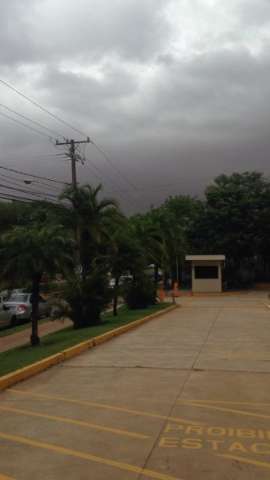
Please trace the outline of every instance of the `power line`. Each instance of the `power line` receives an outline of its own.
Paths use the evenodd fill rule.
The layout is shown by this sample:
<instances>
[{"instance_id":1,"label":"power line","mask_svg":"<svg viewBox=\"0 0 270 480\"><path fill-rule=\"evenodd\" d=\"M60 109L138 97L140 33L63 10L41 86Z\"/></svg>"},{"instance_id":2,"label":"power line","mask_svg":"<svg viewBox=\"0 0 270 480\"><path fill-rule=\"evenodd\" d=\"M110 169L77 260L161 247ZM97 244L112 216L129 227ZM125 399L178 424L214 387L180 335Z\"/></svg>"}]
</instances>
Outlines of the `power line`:
<instances>
[{"instance_id":1,"label":"power line","mask_svg":"<svg viewBox=\"0 0 270 480\"><path fill-rule=\"evenodd\" d=\"M0 198L3 199L8 200L12 200L19 201L23 203L27 203L35 201L37 201L36 199L32 199L25 197L20 197L16 195L14 195L3 193L0 192Z\"/></svg>"},{"instance_id":2,"label":"power line","mask_svg":"<svg viewBox=\"0 0 270 480\"><path fill-rule=\"evenodd\" d=\"M29 125L8 115L3 113L4 112L0 112L0 115L10 120L11 120L27 129L34 131L34 132L47 138L49 138L50 141L53 141L53 138L50 136L41 131L36 129L37 128L32 127Z\"/></svg>"},{"instance_id":3,"label":"power line","mask_svg":"<svg viewBox=\"0 0 270 480\"><path fill-rule=\"evenodd\" d=\"M12 190L18 192L24 193L36 196L41 196L45 195L54 199L57 200L58 198L57 196L52 194L43 192L39 192L35 190L30 192L31 191L12 186L8 186L0 183L0 188L3 188L8 190Z\"/></svg>"},{"instance_id":4,"label":"power line","mask_svg":"<svg viewBox=\"0 0 270 480\"><path fill-rule=\"evenodd\" d=\"M36 184L40 185L40 188L49 188L53 190L57 193L60 194L61 192L61 190L59 190L59 187L55 187L54 185L50 185L46 183L38 181L39 180L21 180L27 185L31 185L34 181L34 184Z\"/></svg>"},{"instance_id":5,"label":"power line","mask_svg":"<svg viewBox=\"0 0 270 480\"><path fill-rule=\"evenodd\" d=\"M136 206L135 202L129 198L125 196L125 197L122 195L121 190L119 190L118 186L113 179L111 179L111 183L116 186L115 194L116 192L122 199L123 200L128 203L133 207ZM90 164L94 170L101 173L102 176L103 174L95 164L87 158L86 159ZM102 182L100 183L103 183L103 179L95 174L96 178Z\"/></svg>"},{"instance_id":6,"label":"power line","mask_svg":"<svg viewBox=\"0 0 270 480\"><path fill-rule=\"evenodd\" d=\"M88 161L92 168L99 174L94 174L97 179L103 183L104 181L103 179L104 175L100 168L96 166L94 162L87 157L84 157L86 161ZM125 201L129 203L130 203L131 207L135 205L136 208L135 202L134 202L130 199L126 197L123 197L122 193L121 195L121 190L119 190L119 187L115 181L111 176L110 179L110 180L113 185L115 185L116 189L115 193L118 193L121 198ZM90 143L94 143L91 141L90 139Z\"/></svg>"},{"instance_id":7,"label":"power line","mask_svg":"<svg viewBox=\"0 0 270 480\"><path fill-rule=\"evenodd\" d=\"M6 182L12 186L18 186L20 187L25 186L21 184L23 183L26 185L30 185L31 188L33 180L29 180L31 181L21 179L14 177L8 175L0 174L0 178L1 178ZM40 188L44 188L48 190L48 188L53 189L55 193L56 194L60 195L61 191L57 190L58 187L55 187L51 185L47 184L34 180L35 185L37 182L40 186ZM31 190L28 191L31 192ZM42 192L45 193L47 192Z\"/></svg>"},{"instance_id":8,"label":"power line","mask_svg":"<svg viewBox=\"0 0 270 480\"><path fill-rule=\"evenodd\" d=\"M10 194L2 192L0 192L0 198L2 199L9 200L13 200L18 201L23 203L38 202L44 202L56 205L56 203L50 200L46 199L41 199L31 198L23 196L19 196L15 194Z\"/></svg>"},{"instance_id":9,"label":"power line","mask_svg":"<svg viewBox=\"0 0 270 480\"><path fill-rule=\"evenodd\" d=\"M95 147L102 155L108 164L117 172L119 176L135 190L138 190L137 186L127 178L114 164L108 156L103 150L103 149L98 146L94 141L91 141L91 142Z\"/></svg>"},{"instance_id":10,"label":"power line","mask_svg":"<svg viewBox=\"0 0 270 480\"><path fill-rule=\"evenodd\" d=\"M36 185L36 183L42 186L51 188L57 192L59 192L59 188L62 188L57 186L55 186L45 182L37 180L26 180L16 177L8 175L1 173L0 176L13 181L16 183L18 183L21 185L22 181L25 184L32 184L33 181ZM17 175L16 173L15 175Z\"/></svg>"},{"instance_id":11,"label":"power line","mask_svg":"<svg viewBox=\"0 0 270 480\"><path fill-rule=\"evenodd\" d=\"M17 89L7 82L1 79L0 78L0 82L7 87L31 103L38 108L52 117L70 128L85 137L87 137L87 135L83 132L70 124L64 120L60 117L56 115L51 112L34 100L33 100L29 97Z\"/></svg>"},{"instance_id":12,"label":"power line","mask_svg":"<svg viewBox=\"0 0 270 480\"><path fill-rule=\"evenodd\" d=\"M94 145L97 150L101 153L106 161L118 174L122 179L126 182L135 190L137 190L137 187L118 169L101 148L82 131L72 125L64 120L60 117L54 114L34 100L29 97L20 91L4 80L0 79L0 82L8 88L15 92L38 108L63 124L67 126L76 132L80 134L89 139L88 141ZM27 126L21 122L20 122L23 126ZM36 131L40 134L42 132ZM51 137L48 138L52 141Z\"/></svg>"},{"instance_id":13,"label":"power line","mask_svg":"<svg viewBox=\"0 0 270 480\"><path fill-rule=\"evenodd\" d=\"M59 146L64 145L70 146L70 151L71 152L66 155L72 160L72 183L74 187L75 189L76 187L77 182L76 169L76 155L78 158L78 154L76 154L75 149L75 148L77 144L79 148L81 144L92 143L93 143L89 138L88 136L86 141L76 141L72 140L61 143L57 141L55 144ZM102 175L103 175L99 168L94 164L91 160L87 159L91 165L93 169ZM118 188L117 192L122 198L123 199L131 204L130 200L125 197L123 197ZM95 176L103 182L103 181L102 177L98 177L96 174Z\"/></svg>"},{"instance_id":14,"label":"power line","mask_svg":"<svg viewBox=\"0 0 270 480\"><path fill-rule=\"evenodd\" d=\"M30 177L35 178L42 179L40 180L45 180L59 184L68 186L71 185L67 182L65 182L50 178L36 175L28 173L24 171L18 170L9 167L1 166L0 164L0 169L1 169L15 173Z\"/></svg>"},{"instance_id":15,"label":"power line","mask_svg":"<svg viewBox=\"0 0 270 480\"><path fill-rule=\"evenodd\" d=\"M30 197L23 195L17 195L16 192L10 194L6 192L2 192L1 190L0 194L3 198L4 195L6 198L15 199L19 198L17 199L36 201L44 201L49 202L55 204L57 204L57 201L53 199L50 199L45 197L41 197L35 198L38 196L34 195L32 196L34 197Z\"/></svg>"},{"instance_id":16,"label":"power line","mask_svg":"<svg viewBox=\"0 0 270 480\"><path fill-rule=\"evenodd\" d=\"M65 139L64 135L59 133L58 132L53 130L37 121L33 120L26 116L20 113L1 103L0 102L0 106L10 112L32 123L46 130L51 133L55 134L60 137L62 137Z\"/></svg>"},{"instance_id":17,"label":"power line","mask_svg":"<svg viewBox=\"0 0 270 480\"><path fill-rule=\"evenodd\" d=\"M16 185L22 186L22 183L21 183L23 180L22 181L3 174L0 174L0 178L4 179L4 181L6 181L11 184L14 185L18 184Z\"/></svg>"}]
</instances>

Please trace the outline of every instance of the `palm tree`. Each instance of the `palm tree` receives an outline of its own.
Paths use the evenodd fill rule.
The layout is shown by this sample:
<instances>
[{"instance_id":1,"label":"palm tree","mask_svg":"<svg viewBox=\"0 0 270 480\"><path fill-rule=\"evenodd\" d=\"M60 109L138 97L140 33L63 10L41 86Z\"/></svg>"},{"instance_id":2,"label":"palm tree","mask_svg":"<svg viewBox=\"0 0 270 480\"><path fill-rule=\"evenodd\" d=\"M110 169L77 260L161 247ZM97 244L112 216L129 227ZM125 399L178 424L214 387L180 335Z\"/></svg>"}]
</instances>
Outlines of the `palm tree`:
<instances>
[{"instance_id":1,"label":"palm tree","mask_svg":"<svg viewBox=\"0 0 270 480\"><path fill-rule=\"evenodd\" d=\"M17 225L23 223L23 219L27 218L29 210L29 206L30 205L14 201L10 202L0 201L0 234L7 232L12 226Z\"/></svg>"},{"instance_id":2,"label":"palm tree","mask_svg":"<svg viewBox=\"0 0 270 480\"><path fill-rule=\"evenodd\" d=\"M159 267L163 267L165 262L167 253L164 238L163 232L161 228L159 223L151 212L143 215L137 215L131 218L130 222L135 236L140 242L143 247L145 253L146 261L146 265L154 264L155 268L155 282L157 285L158 279L158 273Z\"/></svg>"},{"instance_id":3,"label":"palm tree","mask_svg":"<svg viewBox=\"0 0 270 480\"><path fill-rule=\"evenodd\" d=\"M98 324L101 320L101 312L108 304L111 296L111 292L108 287L108 273L110 269L110 255L113 249L113 237L112 233L123 217L118 208L117 202L110 198L98 199L101 189L101 185L94 187L87 185L76 187L70 187L66 188L61 196L62 199L67 200L71 203L72 208L69 212L69 226L73 229L76 244L75 261L77 268L74 277L70 278L67 286L66 297L71 307L73 320L75 328L79 328L93 324Z\"/></svg>"},{"instance_id":4,"label":"palm tree","mask_svg":"<svg viewBox=\"0 0 270 480\"><path fill-rule=\"evenodd\" d=\"M49 225L38 222L25 226L17 226L1 237L1 251L2 275L12 281L32 281L32 312L31 319L32 323L31 346L38 345L40 341L38 334L38 311L40 284L42 276L44 272L51 274L62 271L66 268L70 268L72 265L71 249L72 243L63 227L58 225Z\"/></svg>"},{"instance_id":5,"label":"palm tree","mask_svg":"<svg viewBox=\"0 0 270 480\"><path fill-rule=\"evenodd\" d=\"M109 241L109 225L113 222L121 215L118 209L118 204L114 199L108 198L98 199L102 187L100 183L96 188L89 185L85 185L77 188L71 187L67 187L61 196L61 198L69 201L73 205L72 214L70 218L70 222L75 232L77 248L77 263L80 263L82 274L82 279L85 280L90 267L91 262L97 255L102 247L102 243Z\"/></svg>"},{"instance_id":6,"label":"palm tree","mask_svg":"<svg viewBox=\"0 0 270 480\"><path fill-rule=\"evenodd\" d=\"M127 221L118 225L118 228L111 234L111 249L110 262L111 272L115 282L113 288L113 313L115 317L117 314L119 290L120 277L131 273L135 274L139 270L143 270L145 265L144 256L144 251L141 244L130 229Z\"/></svg>"}]
</instances>

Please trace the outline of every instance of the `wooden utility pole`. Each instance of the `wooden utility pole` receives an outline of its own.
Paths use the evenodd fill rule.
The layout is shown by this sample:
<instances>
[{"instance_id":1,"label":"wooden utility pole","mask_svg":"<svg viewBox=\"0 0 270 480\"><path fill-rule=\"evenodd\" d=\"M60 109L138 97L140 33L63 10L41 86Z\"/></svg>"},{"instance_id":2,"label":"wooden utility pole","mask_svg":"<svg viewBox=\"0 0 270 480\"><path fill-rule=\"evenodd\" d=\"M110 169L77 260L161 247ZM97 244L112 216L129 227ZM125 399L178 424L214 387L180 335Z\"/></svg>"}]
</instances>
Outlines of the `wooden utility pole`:
<instances>
[{"instance_id":1,"label":"wooden utility pole","mask_svg":"<svg viewBox=\"0 0 270 480\"><path fill-rule=\"evenodd\" d=\"M72 183L73 188L76 189L77 187L77 182L76 165L77 157L75 149L75 145L77 144L81 144L90 143L90 139L88 136L87 139L83 141L75 141L74 139L68 140L68 139L64 142L60 142L56 139L56 146L64 145L68 145L70 146L68 155L71 161L71 165Z\"/></svg>"}]
</instances>

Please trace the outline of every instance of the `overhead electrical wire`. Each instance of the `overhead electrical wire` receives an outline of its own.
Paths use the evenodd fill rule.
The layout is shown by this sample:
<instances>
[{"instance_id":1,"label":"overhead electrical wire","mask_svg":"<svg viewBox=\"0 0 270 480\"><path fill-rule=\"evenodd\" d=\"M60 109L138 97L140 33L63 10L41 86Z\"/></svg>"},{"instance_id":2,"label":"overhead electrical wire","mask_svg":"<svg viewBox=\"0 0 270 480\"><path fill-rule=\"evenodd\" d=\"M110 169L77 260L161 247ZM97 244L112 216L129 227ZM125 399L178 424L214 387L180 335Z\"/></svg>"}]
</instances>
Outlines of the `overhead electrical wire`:
<instances>
[{"instance_id":1,"label":"overhead electrical wire","mask_svg":"<svg viewBox=\"0 0 270 480\"><path fill-rule=\"evenodd\" d=\"M116 186L116 188L115 193L119 195L124 201L128 203L133 207L137 207L137 206L134 201L126 196L124 197L119 189L117 184L111 178L111 183ZM88 161L93 169L97 171L98 172L100 172L99 168L91 161L90 162L89 158L86 158L86 161ZM95 174L96 178L103 183L104 181L104 180ZM103 175L102 171L101 174L102 175ZM88 165L89 167L89 164Z\"/></svg>"},{"instance_id":2,"label":"overhead electrical wire","mask_svg":"<svg viewBox=\"0 0 270 480\"><path fill-rule=\"evenodd\" d=\"M56 133L56 136L61 137L64 139L65 139L64 135L56 131L55 131L39 122L32 119L20 113L1 103L0 102L0 107L1 107L10 112L32 123L55 135Z\"/></svg>"},{"instance_id":3,"label":"overhead electrical wire","mask_svg":"<svg viewBox=\"0 0 270 480\"><path fill-rule=\"evenodd\" d=\"M32 185L32 183L40 185L40 188L49 188L53 190L55 192L59 194L60 194L62 190L59 190L60 187L55 187L54 185L50 185L43 182L41 182L38 180L22 180L22 182L26 185Z\"/></svg>"},{"instance_id":4,"label":"overhead electrical wire","mask_svg":"<svg viewBox=\"0 0 270 480\"><path fill-rule=\"evenodd\" d=\"M0 188L4 189L11 190L18 192L24 193L36 196L47 196L53 198L57 200L58 198L57 196L52 194L43 192L39 192L35 190L30 192L31 191L27 190L12 186L10 186L0 183Z\"/></svg>"},{"instance_id":5,"label":"overhead electrical wire","mask_svg":"<svg viewBox=\"0 0 270 480\"><path fill-rule=\"evenodd\" d=\"M29 182L31 182L30 184L26 181L18 179L1 174L0 175L0 179L2 179L2 181L6 182L7 185L14 186L24 187L29 185L30 187L31 188L32 188L32 181ZM49 193L51 194L58 195L56 194L60 195L61 191L55 190L53 192L47 190L55 187L50 186L49 187L43 184L38 184L41 185L39 188L43 188L47 189L45 191L41 190L40 193L45 194ZM32 193L31 189L29 189L29 193ZM38 183L39 182L35 181L35 184ZM24 184L24 185L22 184L23 182ZM34 186L35 187L36 185L34 185Z\"/></svg>"},{"instance_id":6,"label":"overhead electrical wire","mask_svg":"<svg viewBox=\"0 0 270 480\"><path fill-rule=\"evenodd\" d=\"M44 201L49 202L55 204L59 204L59 200L44 196L32 194L28 192L28 194L24 194L16 191L12 192L7 192L0 190L0 195L4 196L4 194L7 198L12 200L12 198L16 199L29 200L38 202L42 202Z\"/></svg>"},{"instance_id":7,"label":"overhead electrical wire","mask_svg":"<svg viewBox=\"0 0 270 480\"><path fill-rule=\"evenodd\" d=\"M86 137L85 133L73 126L57 115L54 114L34 100L29 97L17 89L7 82L1 79L0 78L0 83L1 83L7 87L12 90L25 99L41 110L60 122L67 126L78 133Z\"/></svg>"},{"instance_id":8,"label":"overhead electrical wire","mask_svg":"<svg viewBox=\"0 0 270 480\"><path fill-rule=\"evenodd\" d=\"M103 156L107 163L117 172L119 176L135 190L138 190L138 188L117 168L108 156L103 150L103 149L98 146L94 141L90 141L95 147Z\"/></svg>"},{"instance_id":9,"label":"overhead electrical wire","mask_svg":"<svg viewBox=\"0 0 270 480\"><path fill-rule=\"evenodd\" d=\"M122 192L118 185L116 183L115 178L114 180L111 176L110 178L110 183L112 183L116 188L115 193L117 193L124 201L129 203L132 207L137 207L137 206L134 201L126 196L124 197L122 194ZM102 183L104 183L104 175L100 168L96 166L94 162L84 155L84 160L85 158L86 162L90 162L87 165L89 166L90 163L91 167L99 174L94 174L97 179ZM108 184L108 179L107 182Z\"/></svg>"},{"instance_id":10,"label":"overhead electrical wire","mask_svg":"<svg viewBox=\"0 0 270 480\"><path fill-rule=\"evenodd\" d=\"M14 193L10 194L5 192L0 192L0 199L12 201L12 200L17 201L24 202L22 203L39 202L44 202L49 203L55 205L60 205L59 202L57 202L51 199L45 198L31 198L26 196L16 195L16 193L12 194Z\"/></svg>"},{"instance_id":11,"label":"overhead electrical wire","mask_svg":"<svg viewBox=\"0 0 270 480\"><path fill-rule=\"evenodd\" d=\"M31 201L42 202L46 201L46 202L54 204L58 204L58 202L56 200L44 197L38 197L34 195L31 197L24 195L17 195L16 192L11 194L6 192L0 191L0 198L10 200L27 200Z\"/></svg>"},{"instance_id":12,"label":"overhead electrical wire","mask_svg":"<svg viewBox=\"0 0 270 480\"><path fill-rule=\"evenodd\" d=\"M60 187L38 180L24 180L24 179L17 176L7 175L0 173L0 176L20 184L20 185L23 183L27 185L29 185L33 183L38 184L47 188L50 187L48 188L55 190L57 193L61 187ZM17 174L12 174L15 175L19 175Z\"/></svg>"},{"instance_id":13,"label":"overhead electrical wire","mask_svg":"<svg viewBox=\"0 0 270 480\"><path fill-rule=\"evenodd\" d=\"M94 145L94 146L103 156L106 161L117 173L117 174L135 190L137 190L137 187L118 169L103 150L81 130L77 128L57 115L54 114L37 102L29 97L7 82L0 78L0 82L4 85L38 108L66 126L70 127L74 131L85 137L89 138L90 143ZM44 135L45 134L31 127L26 126L37 132ZM25 127L26 125L22 122L16 121ZM49 137L50 141L52 140L52 137ZM8 116L5 117L10 118Z\"/></svg>"},{"instance_id":14,"label":"overhead electrical wire","mask_svg":"<svg viewBox=\"0 0 270 480\"><path fill-rule=\"evenodd\" d=\"M0 112L0 115L24 127L25 128L26 128L33 131L38 134L47 138L49 138L50 141L53 141L53 137L52 137L37 129L25 123L20 121L20 120L15 119L15 118L8 115L2 112Z\"/></svg>"},{"instance_id":15,"label":"overhead electrical wire","mask_svg":"<svg viewBox=\"0 0 270 480\"><path fill-rule=\"evenodd\" d=\"M6 200L13 200L21 202L26 203L37 201L35 198L21 197L22 196L13 195L5 193L1 193L0 191L0 198Z\"/></svg>"},{"instance_id":16,"label":"overhead electrical wire","mask_svg":"<svg viewBox=\"0 0 270 480\"><path fill-rule=\"evenodd\" d=\"M43 180L46 180L55 183L68 186L70 185L70 183L47 177L31 174L27 172L23 171L0 165L0 169L1 169L19 174L26 176Z\"/></svg>"}]
</instances>

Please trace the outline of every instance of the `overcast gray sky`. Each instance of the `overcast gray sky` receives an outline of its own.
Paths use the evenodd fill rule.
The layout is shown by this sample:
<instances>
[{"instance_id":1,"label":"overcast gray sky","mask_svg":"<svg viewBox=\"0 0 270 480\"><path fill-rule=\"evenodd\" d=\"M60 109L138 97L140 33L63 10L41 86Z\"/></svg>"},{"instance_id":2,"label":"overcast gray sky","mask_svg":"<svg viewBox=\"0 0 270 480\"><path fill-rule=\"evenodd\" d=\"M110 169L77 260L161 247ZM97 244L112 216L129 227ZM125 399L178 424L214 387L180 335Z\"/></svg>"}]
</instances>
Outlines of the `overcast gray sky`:
<instances>
[{"instance_id":1,"label":"overcast gray sky","mask_svg":"<svg viewBox=\"0 0 270 480\"><path fill-rule=\"evenodd\" d=\"M270 0L76 0L10 0L1 4L0 30L0 77L91 137L107 154L116 169L112 168L92 145L86 147L86 165L78 165L79 181L96 183L101 176L107 193L115 195L127 210L141 210L160 203L167 195L182 194L201 195L205 187L217 174L257 169L269 176L270 130L270 84L269 80L270 54ZM61 152L49 140L0 116L1 139L0 164L63 180L70 180L70 166L67 160L54 154ZM0 99L1 103L69 138L84 139L79 134L49 117L0 83ZM0 112L18 118L0 106ZM94 162L99 172L91 167Z\"/></svg>"}]
</instances>

